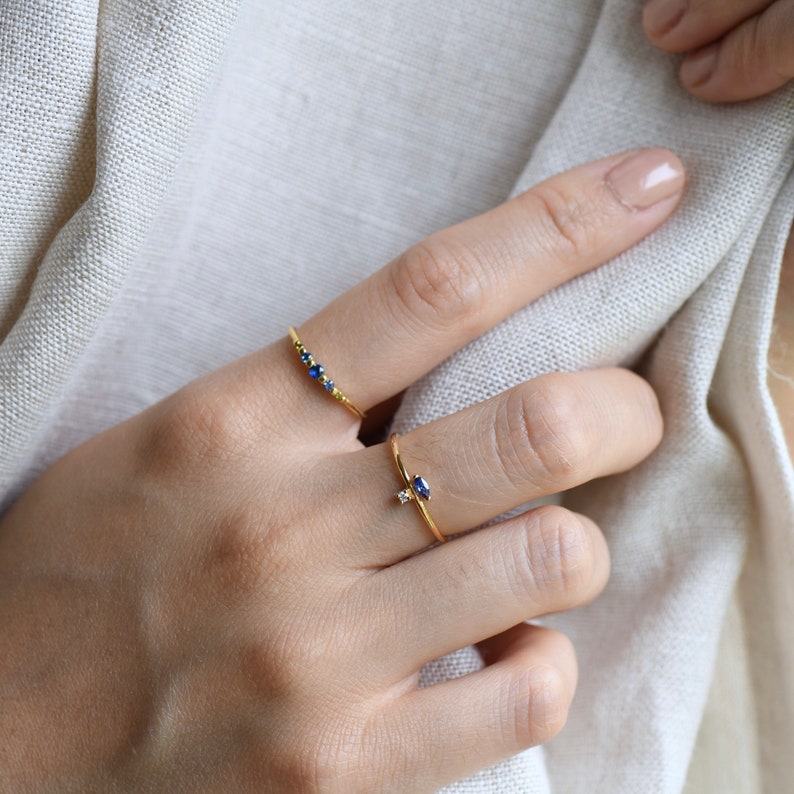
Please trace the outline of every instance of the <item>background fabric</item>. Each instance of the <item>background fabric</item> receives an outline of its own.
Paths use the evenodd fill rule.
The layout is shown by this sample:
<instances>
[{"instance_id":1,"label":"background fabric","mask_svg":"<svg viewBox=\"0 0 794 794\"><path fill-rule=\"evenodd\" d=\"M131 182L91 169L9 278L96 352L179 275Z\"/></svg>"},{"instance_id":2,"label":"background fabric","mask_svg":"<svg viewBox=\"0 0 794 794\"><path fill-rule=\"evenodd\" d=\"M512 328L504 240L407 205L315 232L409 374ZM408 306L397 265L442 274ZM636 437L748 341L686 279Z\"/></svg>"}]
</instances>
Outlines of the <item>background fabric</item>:
<instances>
[{"instance_id":1,"label":"background fabric","mask_svg":"<svg viewBox=\"0 0 794 794\"><path fill-rule=\"evenodd\" d=\"M650 378L661 398L667 429L662 448L637 470L565 494L566 503L593 516L608 533L614 576L605 594L591 606L553 619L577 644L583 676L568 728L553 742L449 788L460 792L665 792L690 791L783 792L788 784L789 747L794 728L794 633L786 630L794 607L794 476L766 385L766 352L782 249L794 210L794 92L732 107L708 107L684 95L675 79L676 59L656 52L643 37L636 0L495 0L487 4L366 1L222 2L12 0L4 6L0 38L0 241L0 484L5 505L63 451L235 356L279 338L335 296L427 233L490 207L543 177L585 160L639 145L668 145L680 154L692 174L685 204L670 223L631 252L551 293L462 351L409 392L397 421L400 430L442 415L542 372L623 362ZM476 653L466 649L425 669L426 684L478 666Z\"/></svg>"}]
</instances>

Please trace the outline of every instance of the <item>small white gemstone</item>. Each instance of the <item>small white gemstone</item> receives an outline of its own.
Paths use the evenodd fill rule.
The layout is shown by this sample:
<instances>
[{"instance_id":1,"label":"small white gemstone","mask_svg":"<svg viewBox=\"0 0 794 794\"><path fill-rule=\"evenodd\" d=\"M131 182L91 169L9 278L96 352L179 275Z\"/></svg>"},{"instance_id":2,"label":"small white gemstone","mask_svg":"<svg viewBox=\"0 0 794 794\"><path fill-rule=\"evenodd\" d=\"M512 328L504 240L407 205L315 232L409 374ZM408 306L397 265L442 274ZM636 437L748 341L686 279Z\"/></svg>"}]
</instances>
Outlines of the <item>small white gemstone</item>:
<instances>
[{"instance_id":1,"label":"small white gemstone","mask_svg":"<svg viewBox=\"0 0 794 794\"><path fill-rule=\"evenodd\" d=\"M401 504L403 504L411 500L411 495L409 489L405 489L395 494L399 500Z\"/></svg>"}]
</instances>

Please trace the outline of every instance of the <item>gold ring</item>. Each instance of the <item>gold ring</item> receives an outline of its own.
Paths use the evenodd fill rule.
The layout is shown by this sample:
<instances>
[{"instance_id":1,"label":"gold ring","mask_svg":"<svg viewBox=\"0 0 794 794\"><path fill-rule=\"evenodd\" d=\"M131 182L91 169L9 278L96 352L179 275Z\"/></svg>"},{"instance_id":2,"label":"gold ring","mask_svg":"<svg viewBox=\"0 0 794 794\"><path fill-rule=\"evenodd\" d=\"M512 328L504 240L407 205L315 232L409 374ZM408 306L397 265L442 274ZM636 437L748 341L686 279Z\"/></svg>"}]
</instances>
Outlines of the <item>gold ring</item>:
<instances>
[{"instance_id":1,"label":"gold ring","mask_svg":"<svg viewBox=\"0 0 794 794\"><path fill-rule=\"evenodd\" d=\"M334 382L325 372L325 368L315 360L302 343L294 327L289 327L289 335L301 361L307 366L309 376L316 381L333 397L362 420L366 414L356 406L337 388Z\"/></svg>"},{"instance_id":2,"label":"gold ring","mask_svg":"<svg viewBox=\"0 0 794 794\"><path fill-rule=\"evenodd\" d=\"M411 501L416 505L424 521L438 542L443 543L448 540L439 530L429 513L425 504L430 498L430 488L427 482L423 477L417 475L410 477L402 461L397 442L398 435L394 432L389 439L393 456L400 475L404 482L406 488L396 494L401 504Z\"/></svg>"}]
</instances>

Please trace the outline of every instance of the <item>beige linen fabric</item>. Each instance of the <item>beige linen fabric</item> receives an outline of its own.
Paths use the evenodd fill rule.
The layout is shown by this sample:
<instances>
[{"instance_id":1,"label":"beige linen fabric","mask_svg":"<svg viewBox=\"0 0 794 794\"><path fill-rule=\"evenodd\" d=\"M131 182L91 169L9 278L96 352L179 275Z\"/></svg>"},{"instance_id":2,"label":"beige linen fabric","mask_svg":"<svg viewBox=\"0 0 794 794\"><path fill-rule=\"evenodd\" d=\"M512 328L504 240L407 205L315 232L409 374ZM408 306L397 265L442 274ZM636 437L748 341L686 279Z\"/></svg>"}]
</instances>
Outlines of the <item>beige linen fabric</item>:
<instances>
[{"instance_id":1,"label":"beige linen fabric","mask_svg":"<svg viewBox=\"0 0 794 794\"><path fill-rule=\"evenodd\" d=\"M170 2L16 0L3 5L0 30L0 241L0 484L5 505L47 464L73 445L233 357L278 338L333 297L425 234L494 205L510 194L570 165L633 146L659 144L676 149L693 173L685 204L673 221L637 248L538 301L461 352L410 391L396 423L401 430L454 410L542 372L623 362L649 377L660 395L668 429L661 449L637 470L566 494L565 502L599 520L610 540L614 570L607 593L590 607L553 619L577 644L582 668L580 688L567 731L551 743L449 788L461 792L673 792L683 790L700 726L688 791L786 792L794 727L794 633L787 629L794 606L794 477L766 385L766 350L782 247L794 209L794 95L790 90L736 107L709 107L683 95L675 80L676 59L655 52L640 33L639 4L630 0L497 0L485 3L351 0L343 3ZM476 653L465 650L426 669L427 684L478 666Z\"/></svg>"},{"instance_id":2,"label":"beige linen fabric","mask_svg":"<svg viewBox=\"0 0 794 794\"><path fill-rule=\"evenodd\" d=\"M180 156L197 103L234 18L234 3L196 0L178 3L123 0L32 3L10 0L2 6L0 94L0 192L4 205L0 223L3 251L0 272L0 329L6 330L0 351L0 481L5 489L19 487L25 481L24 462L67 380L117 295Z\"/></svg>"}]
</instances>

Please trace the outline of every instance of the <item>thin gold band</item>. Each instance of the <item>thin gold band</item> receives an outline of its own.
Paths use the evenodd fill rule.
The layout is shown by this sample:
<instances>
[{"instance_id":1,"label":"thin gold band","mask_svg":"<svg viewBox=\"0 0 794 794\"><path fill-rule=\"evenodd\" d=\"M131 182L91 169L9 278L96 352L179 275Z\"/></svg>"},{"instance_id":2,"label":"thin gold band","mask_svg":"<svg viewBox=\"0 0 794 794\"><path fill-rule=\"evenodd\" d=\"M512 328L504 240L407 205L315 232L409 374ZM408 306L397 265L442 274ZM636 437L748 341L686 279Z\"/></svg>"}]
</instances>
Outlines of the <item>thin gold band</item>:
<instances>
[{"instance_id":1,"label":"thin gold band","mask_svg":"<svg viewBox=\"0 0 794 794\"><path fill-rule=\"evenodd\" d=\"M438 542L443 543L448 540L440 531L431 517L424 502L424 499L417 491L413 480L408 473L402 461L397 442L398 435L394 432L390 437L390 443L393 456L399 473L405 484L406 488L402 493L407 495L407 499L397 494L401 502L408 501L412 501L418 509L424 521Z\"/></svg>"},{"instance_id":2,"label":"thin gold band","mask_svg":"<svg viewBox=\"0 0 794 794\"><path fill-rule=\"evenodd\" d=\"M302 362L307 366L310 376L320 384L324 390L362 420L366 414L356 406L337 388L333 380L325 374L325 368L319 364L307 350L301 341L294 327L289 327L289 334L294 347L298 353Z\"/></svg>"}]
</instances>

